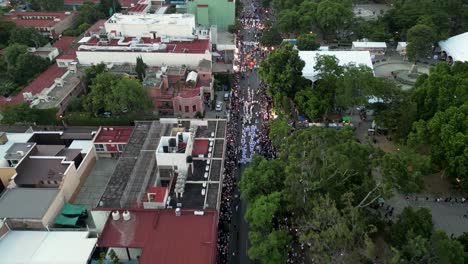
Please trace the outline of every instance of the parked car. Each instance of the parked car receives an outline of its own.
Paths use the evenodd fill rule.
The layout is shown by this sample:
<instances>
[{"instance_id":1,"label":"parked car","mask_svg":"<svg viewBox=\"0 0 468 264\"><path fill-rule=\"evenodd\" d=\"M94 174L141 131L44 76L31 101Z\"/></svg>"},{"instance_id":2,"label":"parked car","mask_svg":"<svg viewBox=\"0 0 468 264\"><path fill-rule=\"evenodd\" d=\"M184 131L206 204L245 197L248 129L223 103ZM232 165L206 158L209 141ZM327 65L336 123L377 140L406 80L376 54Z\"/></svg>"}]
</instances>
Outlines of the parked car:
<instances>
[{"instance_id":1,"label":"parked car","mask_svg":"<svg viewBox=\"0 0 468 264\"><path fill-rule=\"evenodd\" d=\"M215 109L217 112L221 112L222 110L223 105L222 102L217 102L216 105Z\"/></svg>"},{"instance_id":2,"label":"parked car","mask_svg":"<svg viewBox=\"0 0 468 264\"><path fill-rule=\"evenodd\" d=\"M224 101L228 101L230 96L230 95L227 91L224 95Z\"/></svg>"}]
</instances>

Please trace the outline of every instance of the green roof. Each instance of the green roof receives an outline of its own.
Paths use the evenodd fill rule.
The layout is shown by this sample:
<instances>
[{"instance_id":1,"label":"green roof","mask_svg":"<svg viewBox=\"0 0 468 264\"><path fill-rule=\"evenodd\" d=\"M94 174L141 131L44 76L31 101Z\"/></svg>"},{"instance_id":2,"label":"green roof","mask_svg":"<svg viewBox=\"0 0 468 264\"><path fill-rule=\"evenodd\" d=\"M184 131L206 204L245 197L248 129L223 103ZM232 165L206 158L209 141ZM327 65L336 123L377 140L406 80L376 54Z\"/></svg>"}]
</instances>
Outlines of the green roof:
<instances>
[{"instance_id":1,"label":"green roof","mask_svg":"<svg viewBox=\"0 0 468 264\"><path fill-rule=\"evenodd\" d=\"M74 205L67 203L65 203L65 204L62 210L61 209L61 214L64 215L73 216L77 215L78 216L82 214L85 210L86 209L82 206Z\"/></svg>"},{"instance_id":2,"label":"green roof","mask_svg":"<svg viewBox=\"0 0 468 264\"><path fill-rule=\"evenodd\" d=\"M60 214L61 215L58 215L54 221L54 224L68 226L76 226L77 222L79 217L67 217Z\"/></svg>"}]
</instances>

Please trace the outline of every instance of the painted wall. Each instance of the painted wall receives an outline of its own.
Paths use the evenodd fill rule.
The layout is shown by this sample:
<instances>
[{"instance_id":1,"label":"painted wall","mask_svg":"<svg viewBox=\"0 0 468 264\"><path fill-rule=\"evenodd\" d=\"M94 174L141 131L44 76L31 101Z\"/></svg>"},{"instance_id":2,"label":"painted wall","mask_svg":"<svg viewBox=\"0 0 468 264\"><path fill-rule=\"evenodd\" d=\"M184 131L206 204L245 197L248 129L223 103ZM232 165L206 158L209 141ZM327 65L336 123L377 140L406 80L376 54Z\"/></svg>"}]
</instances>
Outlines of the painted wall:
<instances>
[{"instance_id":1,"label":"painted wall","mask_svg":"<svg viewBox=\"0 0 468 264\"><path fill-rule=\"evenodd\" d=\"M105 23L106 32L116 31L116 36L142 37L146 37L153 38L153 34L149 32L157 32L155 37L161 37L161 35L180 36L192 36L193 30L195 23L191 25L163 24L125 24L109 23Z\"/></svg>"},{"instance_id":2,"label":"painted wall","mask_svg":"<svg viewBox=\"0 0 468 264\"><path fill-rule=\"evenodd\" d=\"M197 23L208 27L212 25L217 25L218 28L226 30L229 25L235 24L235 0L196 0L192 1L186 1L187 13L195 15ZM202 5L199 8L198 5ZM209 7L205 7L206 4Z\"/></svg>"},{"instance_id":3,"label":"painted wall","mask_svg":"<svg viewBox=\"0 0 468 264\"><path fill-rule=\"evenodd\" d=\"M96 231L99 233L101 233L104 227L108 217L111 212L109 211L93 210L92 212L91 210L91 214L96 227Z\"/></svg>"},{"instance_id":4,"label":"painted wall","mask_svg":"<svg viewBox=\"0 0 468 264\"><path fill-rule=\"evenodd\" d=\"M42 223L44 227L49 226L51 226L53 222L62 209L66 201L65 198L64 193L61 189L54 200L46 212L42 219Z\"/></svg>"},{"instance_id":5,"label":"painted wall","mask_svg":"<svg viewBox=\"0 0 468 264\"><path fill-rule=\"evenodd\" d=\"M211 61L212 57L210 51L204 51L206 52L201 54L179 53L160 53L138 52L117 52L95 51L76 51L78 62L83 65L87 65L98 64L102 62L106 63L123 64L135 64L137 57L141 56L146 64L150 66L159 66L163 64L180 66L181 65L186 65L192 67L198 66L199 62L204 59Z\"/></svg>"},{"instance_id":6,"label":"painted wall","mask_svg":"<svg viewBox=\"0 0 468 264\"><path fill-rule=\"evenodd\" d=\"M10 179L16 174L16 172L15 168L9 167L1 167L0 170L0 179L5 187L7 187L9 184Z\"/></svg>"}]
</instances>

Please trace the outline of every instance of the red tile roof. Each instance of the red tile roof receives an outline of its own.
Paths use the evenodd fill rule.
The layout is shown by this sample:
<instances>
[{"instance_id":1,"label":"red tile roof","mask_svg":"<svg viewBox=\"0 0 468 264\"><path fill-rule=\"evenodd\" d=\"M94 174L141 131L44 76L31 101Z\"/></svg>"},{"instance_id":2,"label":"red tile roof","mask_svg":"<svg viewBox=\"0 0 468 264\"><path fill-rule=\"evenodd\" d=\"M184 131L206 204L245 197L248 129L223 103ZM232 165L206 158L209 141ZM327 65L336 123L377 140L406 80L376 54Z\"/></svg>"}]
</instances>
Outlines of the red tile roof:
<instances>
[{"instance_id":1,"label":"red tile roof","mask_svg":"<svg viewBox=\"0 0 468 264\"><path fill-rule=\"evenodd\" d=\"M135 4L139 1L137 0L119 0L120 5L124 8L127 8L131 7L132 4Z\"/></svg>"},{"instance_id":2,"label":"red tile roof","mask_svg":"<svg viewBox=\"0 0 468 264\"><path fill-rule=\"evenodd\" d=\"M106 21L105 19L100 19L102 20L99 20L89 28L85 31L85 37L88 33L93 32L98 32L102 29L104 29L104 25Z\"/></svg>"},{"instance_id":3,"label":"red tile roof","mask_svg":"<svg viewBox=\"0 0 468 264\"><path fill-rule=\"evenodd\" d=\"M31 92L33 96L41 92L44 88L49 87L53 83L55 79L61 76L65 73L66 69L57 67L57 64L53 64L45 71L29 84L20 92L16 95L9 98L8 100L0 95L0 108L6 105L14 105L19 104L24 102L23 92Z\"/></svg>"},{"instance_id":4,"label":"red tile roof","mask_svg":"<svg viewBox=\"0 0 468 264\"><path fill-rule=\"evenodd\" d=\"M127 143L132 133L134 128L132 127L124 126L118 127L109 127L105 126L107 127L101 127L94 141L94 143Z\"/></svg>"},{"instance_id":5,"label":"red tile roof","mask_svg":"<svg viewBox=\"0 0 468 264\"><path fill-rule=\"evenodd\" d=\"M53 44L53 46L59 48L59 49L61 53L56 59L63 59L72 60L76 59L76 51L72 48L73 42L74 42L76 38L74 37L64 36Z\"/></svg>"},{"instance_id":6,"label":"red tile roof","mask_svg":"<svg viewBox=\"0 0 468 264\"><path fill-rule=\"evenodd\" d=\"M196 157L201 154L205 156L208 152L209 146L209 140L205 139L195 139L194 142L194 146L192 152L192 156L195 157Z\"/></svg>"},{"instance_id":7,"label":"red tile roof","mask_svg":"<svg viewBox=\"0 0 468 264\"><path fill-rule=\"evenodd\" d=\"M142 252L139 260L140 264L160 263L181 264L191 263L192 264L214 264L216 260L217 234L217 211L209 210L204 211L204 216L194 215L194 210L182 210L182 216L175 216L175 211L172 209L156 210L148 209L130 209L131 220L125 222L121 217L118 221L113 220L111 214L109 216L102 232L98 240L98 246L103 247L119 247L142 248Z\"/></svg>"},{"instance_id":8,"label":"red tile roof","mask_svg":"<svg viewBox=\"0 0 468 264\"><path fill-rule=\"evenodd\" d=\"M1 17L5 20L10 21L14 23L18 26L25 27L52 27L56 24L61 21L54 21L54 19L22 19L22 17L27 16L50 16L55 18L59 18L61 20L65 19L68 15L63 12L14 12L11 14Z\"/></svg>"}]
</instances>

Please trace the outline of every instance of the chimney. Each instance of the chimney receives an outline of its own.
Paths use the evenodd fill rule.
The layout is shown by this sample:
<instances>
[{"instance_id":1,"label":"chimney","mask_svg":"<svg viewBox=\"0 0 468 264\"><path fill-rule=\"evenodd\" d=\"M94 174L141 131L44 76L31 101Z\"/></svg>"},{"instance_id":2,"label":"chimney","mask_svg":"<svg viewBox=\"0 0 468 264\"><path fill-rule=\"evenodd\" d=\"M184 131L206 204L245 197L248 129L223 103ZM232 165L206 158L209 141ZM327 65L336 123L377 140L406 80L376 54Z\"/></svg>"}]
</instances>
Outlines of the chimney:
<instances>
[{"instance_id":1,"label":"chimney","mask_svg":"<svg viewBox=\"0 0 468 264\"><path fill-rule=\"evenodd\" d=\"M0 145L3 145L7 143L8 142L8 138L7 137L6 132L0 132Z\"/></svg>"}]
</instances>

